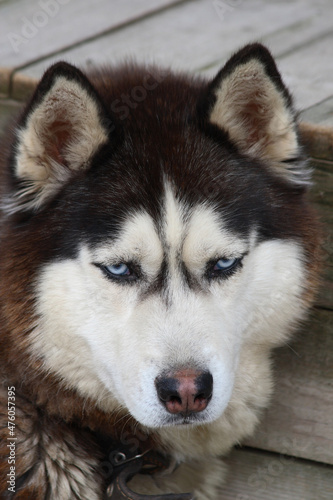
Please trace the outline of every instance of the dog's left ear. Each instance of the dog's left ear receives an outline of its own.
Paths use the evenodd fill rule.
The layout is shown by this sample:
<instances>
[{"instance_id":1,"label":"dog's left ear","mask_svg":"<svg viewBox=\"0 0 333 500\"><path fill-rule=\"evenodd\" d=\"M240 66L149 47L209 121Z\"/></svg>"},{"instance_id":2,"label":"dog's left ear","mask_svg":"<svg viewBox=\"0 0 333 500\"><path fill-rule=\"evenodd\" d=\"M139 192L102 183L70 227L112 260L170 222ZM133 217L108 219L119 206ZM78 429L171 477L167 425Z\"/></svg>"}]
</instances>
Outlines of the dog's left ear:
<instances>
[{"instance_id":1,"label":"dog's left ear","mask_svg":"<svg viewBox=\"0 0 333 500\"><path fill-rule=\"evenodd\" d=\"M260 44L251 44L246 46L234 55L220 71L210 85L203 106L205 120L227 133L229 138L241 153L267 161L283 176L302 184L307 182L307 170L299 169L299 165L295 168L294 161L299 158L301 149L298 142L297 126L291 97L282 80L273 58L268 50Z\"/></svg>"}]
</instances>

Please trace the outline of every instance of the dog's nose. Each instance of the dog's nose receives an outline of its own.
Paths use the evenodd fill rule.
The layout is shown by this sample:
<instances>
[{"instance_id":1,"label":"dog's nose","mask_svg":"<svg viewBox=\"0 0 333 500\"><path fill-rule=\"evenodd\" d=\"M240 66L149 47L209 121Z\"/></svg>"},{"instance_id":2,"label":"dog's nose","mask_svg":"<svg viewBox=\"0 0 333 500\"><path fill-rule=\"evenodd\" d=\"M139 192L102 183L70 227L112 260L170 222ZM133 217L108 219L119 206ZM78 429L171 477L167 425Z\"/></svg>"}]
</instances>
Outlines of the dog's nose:
<instances>
[{"instance_id":1,"label":"dog's nose","mask_svg":"<svg viewBox=\"0 0 333 500\"><path fill-rule=\"evenodd\" d=\"M213 378L210 372L205 371L201 372L190 369L183 369L167 375L155 378L155 385L159 399L166 408L169 413L176 414L182 413L187 414L194 412L201 412L206 408L211 398L213 389Z\"/></svg>"}]
</instances>

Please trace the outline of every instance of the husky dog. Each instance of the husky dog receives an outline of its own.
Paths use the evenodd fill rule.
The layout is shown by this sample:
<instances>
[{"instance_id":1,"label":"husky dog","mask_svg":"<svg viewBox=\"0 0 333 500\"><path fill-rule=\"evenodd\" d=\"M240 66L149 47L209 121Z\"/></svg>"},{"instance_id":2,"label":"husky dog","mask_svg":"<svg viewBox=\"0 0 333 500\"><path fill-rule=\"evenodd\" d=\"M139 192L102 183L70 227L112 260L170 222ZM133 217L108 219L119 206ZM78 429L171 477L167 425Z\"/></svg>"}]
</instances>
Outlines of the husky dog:
<instances>
[{"instance_id":1,"label":"husky dog","mask_svg":"<svg viewBox=\"0 0 333 500\"><path fill-rule=\"evenodd\" d=\"M286 342L312 302L317 285L319 254L318 224L306 197L310 174L300 143L293 103L268 50L260 44L252 44L235 53L212 81L133 64L97 70L88 75L62 61L47 70L20 119L5 137L1 152L1 236L0 283L1 373L2 377L0 490L1 498L43 500L98 500L115 495L115 465L155 452L167 463L147 475L144 464L126 487L140 494L192 493L196 499L216 499L224 468L219 457L252 432L271 394L270 351ZM132 448L130 460L122 450L123 445Z\"/></svg>"}]
</instances>

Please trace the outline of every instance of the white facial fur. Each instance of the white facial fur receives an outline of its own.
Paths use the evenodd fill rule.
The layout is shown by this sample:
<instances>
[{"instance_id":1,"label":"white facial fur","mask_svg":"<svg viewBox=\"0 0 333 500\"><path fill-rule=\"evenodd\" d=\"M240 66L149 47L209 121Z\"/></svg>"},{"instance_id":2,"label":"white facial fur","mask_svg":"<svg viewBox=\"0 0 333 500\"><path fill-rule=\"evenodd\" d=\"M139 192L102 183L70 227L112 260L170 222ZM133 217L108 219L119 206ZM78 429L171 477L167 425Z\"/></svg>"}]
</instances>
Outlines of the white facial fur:
<instances>
[{"instance_id":1,"label":"white facial fur","mask_svg":"<svg viewBox=\"0 0 333 500\"><path fill-rule=\"evenodd\" d=\"M240 435L253 427L256 418L247 415L246 402L251 400L251 405L263 406L270 390L267 350L286 339L290 324L302 317L301 286L304 273L300 250L296 243L277 240L257 244L254 231L249 240L240 238L223 227L223 220L208 205L186 210L173 196L171 189L166 188L164 228L158 232L151 217L144 211L128 218L118 239L93 249L82 245L78 258L47 264L41 272L37 290L39 323L33 334L33 352L44 359L46 368L59 375L67 386L76 388L84 396L94 398L103 410L112 411L122 408L129 412L143 425L153 428L169 425L169 415L158 399L154 382L156 377L165 370L176 367L195 366L211 372L214 382L212 400L201 414L202 424L215 421L212 428L221 433L223 429L227 436L232 412L238 415ZM144 278L132 284L120 284L108 279L94 263L109 265L130 261L140 262ZM207 263L212 259L240 257L244 254L243 267L227 279L209 281L203 278ZM169 269L166 290L149 293L149 287L159 273L164 258ZM201 287L191 289L183 279L177 263L183 261L190 275L196 279ZM165 427L159 431L164 442L172 442L170 430ZM218 452L235 437L230 434L223 445L211 442ZM193 453L180 448L179 453ZM181 426L176 431L182 435ZM185 447L181 439L179 447Z\"/></svg>"}]
</instances>

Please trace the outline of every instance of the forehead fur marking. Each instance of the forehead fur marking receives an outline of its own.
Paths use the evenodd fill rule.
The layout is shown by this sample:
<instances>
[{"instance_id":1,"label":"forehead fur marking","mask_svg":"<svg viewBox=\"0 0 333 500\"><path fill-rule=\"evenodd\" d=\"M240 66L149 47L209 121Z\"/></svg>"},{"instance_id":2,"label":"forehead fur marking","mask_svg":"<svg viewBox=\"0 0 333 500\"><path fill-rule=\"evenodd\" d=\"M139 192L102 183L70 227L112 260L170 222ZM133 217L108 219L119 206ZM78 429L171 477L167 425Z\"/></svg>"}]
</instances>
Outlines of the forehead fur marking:
<instances>
[{"instance_id":1,"label":"forehead fur marking","mask_svg":"<svg viewBox=\"0 0 333 500\"><path fill-rule=\"evenodd\" d=\"M170 185L167 185L165 192L165 212L163 232L164 233L165 243L168 249L177 250L179 254L181 248L184 232L184 212L183 208L176 198L174 194Z\"/></svg>"},{"instance_id":2,"label":"forehead fur marking","mask_svg":"<svg viewBox=\"0 0 333 500\"><path fill-rule=\"evenodd\" d=\"M169 305L172 301L172 296L171 289L176 290L180 286L184 279L182 261L182 249L185 231L185 227L184 218L185 220L184 207L177 199L171 187L167 182L165 189L164 208L164 216L162 222L162 241L165 255L164 264L163 275L160 276L163 283L164 297Z\"/></svg>"}]
</instances>

